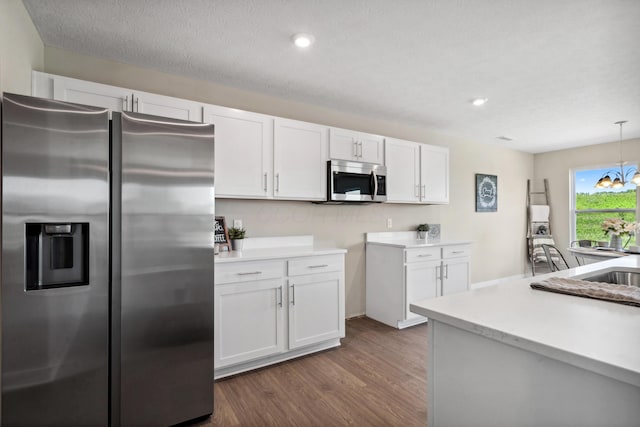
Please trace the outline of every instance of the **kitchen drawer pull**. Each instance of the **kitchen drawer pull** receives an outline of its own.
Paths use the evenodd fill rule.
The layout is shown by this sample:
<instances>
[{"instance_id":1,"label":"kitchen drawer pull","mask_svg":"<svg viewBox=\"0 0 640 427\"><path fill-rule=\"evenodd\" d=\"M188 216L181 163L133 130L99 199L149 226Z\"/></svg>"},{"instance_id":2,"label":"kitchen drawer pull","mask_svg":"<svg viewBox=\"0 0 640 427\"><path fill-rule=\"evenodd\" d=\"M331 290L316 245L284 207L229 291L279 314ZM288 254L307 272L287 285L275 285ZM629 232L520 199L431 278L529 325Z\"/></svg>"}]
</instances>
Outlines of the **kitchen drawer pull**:
<instances>
[{"instance_id":1,"label":"kitchen drawer pull","mask_svg":"<svg viewBox=\"0 0 640 427\"><path fill-rule=\"evenodd\" d=\"M251 272L244 272L236 273L239 275L255 275L262 274L262 272L260 271L255 271Z\"/></svg>"},{"instance_id":2,"label":"kitchen drawer pull","mask_svg":"<svg viewBox=\"0 0 640 427\"><path fill-rule=\"evenodd\" d=\"M450 253L455 254L460 254L465 252L463 250L459 250L457 251L453 251Z\"/></svg>"},{"instance_id":3,"label":"kitchen drawer pull","mask_svg":"<svg viewBox=\"0 0 640 427\"><path fill-rule=\"evenodd\" d=\"M421 257L430 257L434 255L432 254L419 254L416 256Z\"/></svg>"},{"instance_id":4,"label":"kitchen drawer pull","mask_svg":"<svg viewBox=\"0 0 640 427\"><path fill-rule=\"evenodd\" d=\"M330 266L327 264L322 264L320 265L313 265L307 267L309 268L324 268Z\"/></svg>"}]
</instances>

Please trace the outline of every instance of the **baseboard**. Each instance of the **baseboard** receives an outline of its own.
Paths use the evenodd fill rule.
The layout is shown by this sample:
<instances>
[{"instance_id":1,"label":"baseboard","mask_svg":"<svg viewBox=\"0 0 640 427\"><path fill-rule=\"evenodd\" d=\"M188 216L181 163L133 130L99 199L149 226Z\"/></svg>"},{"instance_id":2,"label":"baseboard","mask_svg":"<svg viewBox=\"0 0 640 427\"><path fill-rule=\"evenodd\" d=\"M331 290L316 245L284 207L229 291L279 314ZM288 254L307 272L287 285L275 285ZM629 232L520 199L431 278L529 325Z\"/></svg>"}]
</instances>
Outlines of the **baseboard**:
<instances>
[{"instance_id":1,"label":"baseboard","mask_svg":"<svg viewBox=\"0 0 640 427\"><path fill-rule=\"evenodd\" d=\"M350 314L346 316L346 320L363 317L365 317L365 312L360 313Z\"/></svg>"},{"instance_id":2,"label":"baseboard","mask_svg":"<svg viewBox=\"0 0 640 427\"><path fill-rule=\"evenodd\" d=\"M474 283L470 285L470 289L477 289L498 284L503 283L510 281L521 279L527 277L523 274L518 275L510 276L483 282Z\"/></svg>"}]
</instances>

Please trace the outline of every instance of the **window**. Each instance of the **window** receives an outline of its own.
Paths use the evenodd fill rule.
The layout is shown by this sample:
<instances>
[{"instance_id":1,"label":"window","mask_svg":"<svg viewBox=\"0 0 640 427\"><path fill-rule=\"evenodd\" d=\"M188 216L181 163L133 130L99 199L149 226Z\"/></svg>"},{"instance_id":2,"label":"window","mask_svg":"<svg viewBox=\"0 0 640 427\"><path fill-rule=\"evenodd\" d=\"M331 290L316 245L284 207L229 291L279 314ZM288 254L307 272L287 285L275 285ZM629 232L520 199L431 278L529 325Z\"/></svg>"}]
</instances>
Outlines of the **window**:
<instances>
[{"instance_id":1,"label":"window","mask_svg":"<svg viewBox=\"0 0 640 427\"><path fill-rule=\"evenodd\" d=\"M638 201L639 195L635 185L630 183L619 189L595 189L595 184L605 173L620 167L616 165L606 168L573 170L572 230L571 235L573 240L585 240L602 241L609 240L609 237L604 235L601 225L604 219L620 217L628 221L636 221L640 218ZM635 169L638 165L625 165L625 171L630 168ZM608 173L613 178L616 173ZM630 244L634 244L632 238ZM625 238L623 244L627 243Z\"/></svg>"}]
</instances>

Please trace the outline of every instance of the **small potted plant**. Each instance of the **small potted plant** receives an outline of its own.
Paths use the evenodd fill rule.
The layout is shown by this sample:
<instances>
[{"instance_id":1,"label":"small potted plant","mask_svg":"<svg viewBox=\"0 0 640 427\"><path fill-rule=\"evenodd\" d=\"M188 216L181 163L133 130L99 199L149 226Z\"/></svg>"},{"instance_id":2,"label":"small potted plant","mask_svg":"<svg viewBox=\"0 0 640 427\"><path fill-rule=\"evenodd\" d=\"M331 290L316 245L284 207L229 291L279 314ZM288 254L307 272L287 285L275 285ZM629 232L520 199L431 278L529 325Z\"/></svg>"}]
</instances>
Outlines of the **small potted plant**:
<instances>
[{"instance_id":1,"label":"small potted plant","mask_svg":"<svg viewBox=\"0 0 640 427\"><path fill-rule=\"evenodd\" d=\"M417 227L418 239L425 240L426 240L427 234L430 228L428 224L419 224Z\"/></svg>"},{"instance_id":2,"label":"small potted plant","mask_svg":"<svg viewBox=\"0 0 640 427\"><path fill-rule=\"evenodd\" d=\"M245 238L246 230L245 228L231 227L228 231L229 237L231 241L232 250L237 251L241 251L243 248L243 239Z\"/></svg>"}]
</instances>

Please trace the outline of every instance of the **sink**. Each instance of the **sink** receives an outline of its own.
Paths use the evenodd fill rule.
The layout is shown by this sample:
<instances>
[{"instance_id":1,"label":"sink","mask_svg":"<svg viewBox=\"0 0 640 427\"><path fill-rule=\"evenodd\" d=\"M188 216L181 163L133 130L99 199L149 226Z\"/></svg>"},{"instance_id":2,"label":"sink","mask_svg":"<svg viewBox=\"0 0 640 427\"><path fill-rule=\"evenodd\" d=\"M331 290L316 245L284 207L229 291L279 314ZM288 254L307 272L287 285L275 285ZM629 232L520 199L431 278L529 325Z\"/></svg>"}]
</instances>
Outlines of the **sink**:
<instances>
[{"instance_id":1,"label":"sink","mask_svg":"<svg viewBox=\"0 0 640 427\"><path fill-rule=\"evenodd\" d=\"M576 276L573 278L589 281L601 282L624 285L640 287L640 271L636 270L606 269L608 270L603 270L597 271L580 276Z\"/></svg>"}]
</instances>

